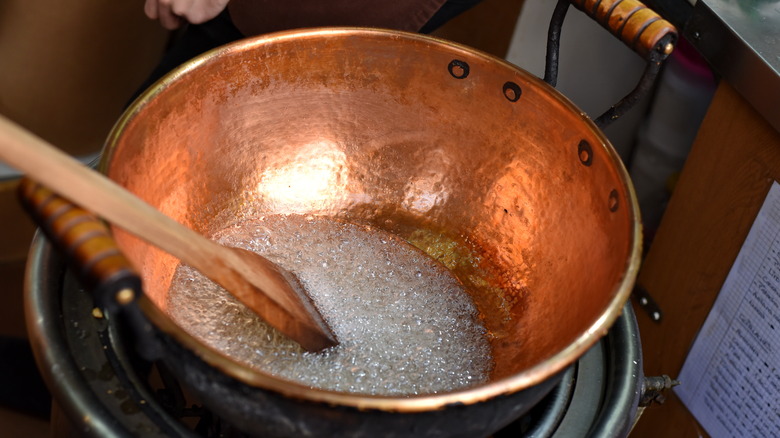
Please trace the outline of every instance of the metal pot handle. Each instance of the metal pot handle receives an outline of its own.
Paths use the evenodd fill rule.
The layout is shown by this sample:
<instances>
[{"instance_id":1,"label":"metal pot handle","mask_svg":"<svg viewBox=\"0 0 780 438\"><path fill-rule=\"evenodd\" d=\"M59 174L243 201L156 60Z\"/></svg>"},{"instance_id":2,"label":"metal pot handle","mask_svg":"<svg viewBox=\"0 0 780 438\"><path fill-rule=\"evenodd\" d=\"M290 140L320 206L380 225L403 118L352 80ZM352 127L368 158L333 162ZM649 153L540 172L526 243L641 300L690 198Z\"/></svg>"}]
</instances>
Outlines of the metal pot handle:
<instances>
[{"instance_id":1,"label":"metal pot handle","mask_svg":"<svg viewBox=\"0 0 780 438\"><path fill-rule=\"evenodd\" d=\"M92 292L94 302L100 308L124 318L134 333L136 350L145 360L152 361L166 357L168 353L159 338L160 333L140 308L149 300L144 296L141 277L116 244L106 224L93 214L24 176L20 181L17 192L20 202L28 214L46 236L56 250L63 256L86 289Z\"/></svg>"},{"instance_id":2,"label":"metal pot handle","mask_svg":"<svg viewBox=\"0 0 780 438\"><path fill-rule=\"evenodd\" d=\"M663 62L672 52L678 36L676 28L638 0L559 0L553 13L548 33L548 39L544 81L553 86L557 84L558 61L561 27L570 4L584 12L621 40L630 48L647 60L647 66L637 86L626 96L595 120L596 125L602 129L617 119L627 111L651 89Z\"/></svg>"},{"instance_id":3,"label":"metal pot handle","mask_svg":"<svg viewBox=\"0 0 780 438\"><path fill-rule=\"evenodd\" d=\"M111 310L116 310L134 302L141 293L141 279L129 261L119 249L105 224L94 215L56 194L47 188L27 178L22 178L17 191L20 202L31 217L49 239L57 250L64 254L80 280L93 293L96 305Z\"/></svg>"}]
</instances>

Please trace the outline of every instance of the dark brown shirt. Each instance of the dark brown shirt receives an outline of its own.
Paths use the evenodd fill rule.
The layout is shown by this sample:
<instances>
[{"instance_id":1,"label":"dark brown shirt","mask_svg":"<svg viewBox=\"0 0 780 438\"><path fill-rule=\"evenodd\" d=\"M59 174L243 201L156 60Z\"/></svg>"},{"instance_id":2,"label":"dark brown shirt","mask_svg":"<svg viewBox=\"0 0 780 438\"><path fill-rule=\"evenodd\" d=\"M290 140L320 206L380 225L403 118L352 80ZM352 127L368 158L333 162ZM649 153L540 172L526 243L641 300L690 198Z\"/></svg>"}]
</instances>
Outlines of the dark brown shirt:
<instances>
[{"instance_id":1,"label":"dark brown shirt","mask_svg":"<svg viewBox=\"0 0 780 438\"><path fill-rule=\"evenodd\" d=\"M416 32L430 19L446 0L231 0L227 8L235 25L244 35L249 36L281 30L309 27L330 26L352 26L388 28Z\"/></svg>"}]
</instances>

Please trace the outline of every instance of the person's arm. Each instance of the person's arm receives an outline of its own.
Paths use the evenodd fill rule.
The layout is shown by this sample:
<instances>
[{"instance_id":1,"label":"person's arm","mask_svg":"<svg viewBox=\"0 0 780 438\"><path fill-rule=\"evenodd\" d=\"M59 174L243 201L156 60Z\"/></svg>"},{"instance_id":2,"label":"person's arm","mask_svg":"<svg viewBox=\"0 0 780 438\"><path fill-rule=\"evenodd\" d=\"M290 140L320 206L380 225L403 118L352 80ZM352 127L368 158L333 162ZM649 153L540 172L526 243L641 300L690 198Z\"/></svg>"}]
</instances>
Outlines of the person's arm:
<instances>
[{"instance_id":1,"label":"person's arm","mask_svg":"<svg viewBox=\"0 0 780 438\"><path fill-rule=\"evenodd\" d=\"M176 29L181 25L183 20L195 24L199 24L209 20L215 17L224 10L229 0L146 0L144 10L147 16L152 19L160 21L161 25L167 29Z\"/></svg>"}]
</instances>

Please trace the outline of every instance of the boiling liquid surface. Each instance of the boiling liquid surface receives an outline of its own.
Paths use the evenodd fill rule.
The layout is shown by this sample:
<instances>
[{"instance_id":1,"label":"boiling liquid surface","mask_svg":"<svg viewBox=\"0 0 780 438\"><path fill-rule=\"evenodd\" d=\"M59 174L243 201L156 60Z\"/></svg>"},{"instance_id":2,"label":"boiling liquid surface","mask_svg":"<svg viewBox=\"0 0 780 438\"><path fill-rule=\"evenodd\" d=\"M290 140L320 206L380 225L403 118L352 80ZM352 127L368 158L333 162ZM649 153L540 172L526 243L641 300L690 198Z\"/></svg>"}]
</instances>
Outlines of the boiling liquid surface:
<instances>
[{"instance_id":1,"label":"boiling liquid surface","mask_svg":"<svg viewBox=\"0 0 780 438\"><path fill-rule=\"evenodd\" d=\"M187 266L178 266L168 298L169 311L175 322L207 344L250 367L313 387L360 394L395 395L429 394L455 390L487 381L492 365L489 343L470 296L448 270L409 244L383 231L327 219L296 216L270 216L240 223L223 230L212 237L221 243L257 252L297 275L339 341L339 345L318 353L306 352L267 325L223 289Z\"/></svg>"}]
</instances>

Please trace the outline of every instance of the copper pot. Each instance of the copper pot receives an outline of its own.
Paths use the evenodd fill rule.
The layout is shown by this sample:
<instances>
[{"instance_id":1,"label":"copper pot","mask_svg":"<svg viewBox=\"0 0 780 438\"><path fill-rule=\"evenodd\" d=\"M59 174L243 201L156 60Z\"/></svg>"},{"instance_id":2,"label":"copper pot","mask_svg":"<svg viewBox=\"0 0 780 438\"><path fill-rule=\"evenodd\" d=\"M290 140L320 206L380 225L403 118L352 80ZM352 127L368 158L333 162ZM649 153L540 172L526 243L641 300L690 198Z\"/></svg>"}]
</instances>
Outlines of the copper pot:
<instances>
[{"instance_id":1,"label":"copper pot","mask_svg":"<svg viewBox=\"0 0 780 438\"><path fill-rule=\"evenodd\" d=\"M381 30L338 28L286 32L245 40L207 53L170 74L137 100L112 130L100 167L103 172L171 217L208 236L233 218L259 213L320 215L365 224L396 234L444 261L469 288L491 333L495 367L490 383L450 393L404 397L363 396L309 388L251 370L201 343L166 318L166 293L178 260L116 229L117 243L141 272L146 298L140 302L145 316L177 343L248 391L261 391L289 404L275 412L301 425L288 429L254 424L252 411L234 419L255 431L299 435L311 430L311 421L325 423L339 413L338 434L386 432L397 418L434 414L435 421L415 423L416 433L460 432L464 435L488 434L520 415L554 383L554 378L607 332L629 296L639 266L641 234L636 198L624 167L606 138L584 114L556 90L525 71L496 58L459 45L415 34ZM470 408L489 419L476 423L467 413ZM214 390L202 381L197 387L207 399ZM385 420L360 421L368 412ZM295 407L308 406L306 416L294 413ZM442 257L440 249L445 244L451 250Z\"/></svg>"}]
</instances>

